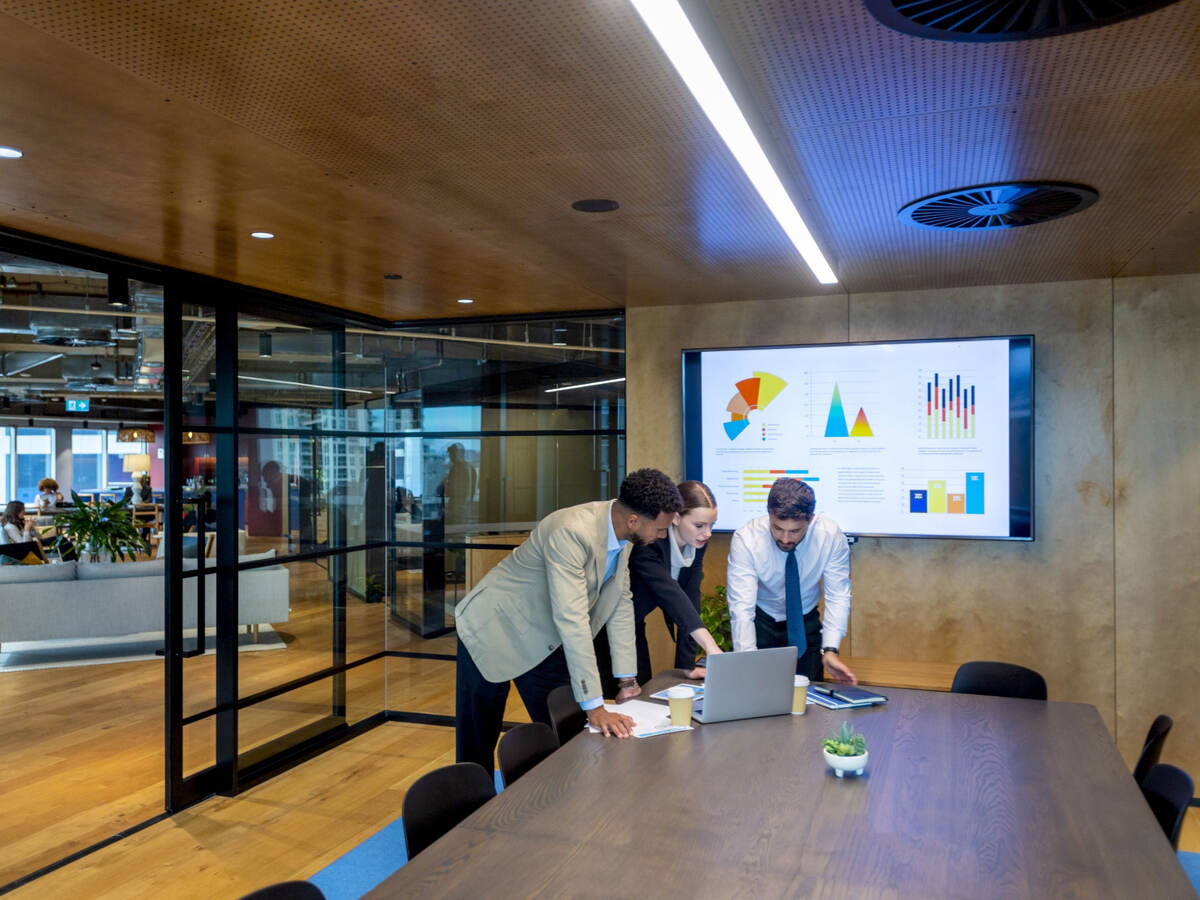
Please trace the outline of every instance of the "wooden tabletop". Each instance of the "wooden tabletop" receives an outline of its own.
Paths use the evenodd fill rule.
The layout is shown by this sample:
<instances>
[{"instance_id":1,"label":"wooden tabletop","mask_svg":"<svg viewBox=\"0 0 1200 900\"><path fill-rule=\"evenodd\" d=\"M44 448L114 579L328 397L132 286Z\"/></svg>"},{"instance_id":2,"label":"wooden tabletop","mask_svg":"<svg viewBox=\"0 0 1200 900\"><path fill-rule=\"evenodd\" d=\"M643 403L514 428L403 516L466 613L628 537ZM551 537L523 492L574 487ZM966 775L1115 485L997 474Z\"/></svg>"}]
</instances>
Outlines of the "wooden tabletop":
<instances>
[{"instance_id":1,"label":"wooden tabletop","mask_svg":"<svg viewBox=\"0 0 1200 900\"><path fill-rule=\"evenodd\" d=\"M622 741L588 734L579 735L368 894L368 898L572 896L609 897L1087 897L1196 897L1093 706L888 688L885 706L842 712L813 707L802 717L783 716L697 726L693 732ZM847 719L868 737L869 761L865 775L838 780L821 760L820 739ZM679 680L676 676L657 676L645 693Z\"/></svg>"}]
</instances>

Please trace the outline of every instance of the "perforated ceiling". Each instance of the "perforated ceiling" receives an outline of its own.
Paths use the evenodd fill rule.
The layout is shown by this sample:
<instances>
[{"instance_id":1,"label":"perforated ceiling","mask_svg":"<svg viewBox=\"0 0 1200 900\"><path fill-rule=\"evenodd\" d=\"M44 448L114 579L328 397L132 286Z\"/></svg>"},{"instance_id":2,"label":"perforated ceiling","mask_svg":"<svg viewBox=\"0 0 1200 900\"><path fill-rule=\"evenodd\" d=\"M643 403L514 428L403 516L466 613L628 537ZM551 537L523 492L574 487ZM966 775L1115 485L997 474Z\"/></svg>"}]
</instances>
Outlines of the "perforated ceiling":
<instances>
[{"instance_id":1,"label":"perforated ceiling","mask_svg":"<svg viewBox=\"0 0 1200 900\"><path fill-rule=\"evenodd\" d=\"M6 51L0 58L0 142L22 145L26 158L0 171L0 223L207 272L392 318L462 314L459 296L475 297L470 314L802 295L821 291L763 207L625 0L465 0L435 3L200 0L188 3L0 0ZM1195 228L1187 206L1200 192L1200 151L1193 133L1200 109L1200 0L1188 0L1108 29L1026 43L957 45L912 38L887 29L851 0L747 0L708 4L798 199L846 290L876 290L1105 276L1129 266L1182 272L1197 269L1194 241L1171 230ZM967 185L1021 179L1066 180L1098 187L1101 202L1069 220L987 236L924 234L899 223L895 212L912 199ZM621 209L603 216L574 212L569 204L586 197L612 197ZM256 227L278 234L269 244L247 239Z\"/></svg>"}]
</instances>

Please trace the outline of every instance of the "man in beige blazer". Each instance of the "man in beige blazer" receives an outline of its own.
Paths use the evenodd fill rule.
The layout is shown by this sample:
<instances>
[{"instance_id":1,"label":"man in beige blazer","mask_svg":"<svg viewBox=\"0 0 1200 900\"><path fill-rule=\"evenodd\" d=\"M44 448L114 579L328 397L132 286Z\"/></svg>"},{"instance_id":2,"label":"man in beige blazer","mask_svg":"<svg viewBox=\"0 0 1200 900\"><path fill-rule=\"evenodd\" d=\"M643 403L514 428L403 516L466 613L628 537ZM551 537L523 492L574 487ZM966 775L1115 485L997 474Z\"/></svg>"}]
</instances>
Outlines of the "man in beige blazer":
<instances>
[{"instance_id":1,"label":"man in beige blazer","mask_svg":"<svg viewBox=\"0 0 1200 900\"><path fill-rule=\"evenodd\" d=\"M457 761L475 761L491 772L511 679L515 683L532 721L550 724L546 699L553 688L569 682L590 723L606 734L629 737L633 720L604 709L593 643L601 628L607 628L613 671L618 677L618 701L637 695L634 620L627 565L633 539L644 544L663 537L682 503L677 487L662 471L642 468L624 478L616 500L587 503L559 510L541 519L528 538L490 572L454 607L459 638L456 717Z\"/></svg>"}]
</instances>

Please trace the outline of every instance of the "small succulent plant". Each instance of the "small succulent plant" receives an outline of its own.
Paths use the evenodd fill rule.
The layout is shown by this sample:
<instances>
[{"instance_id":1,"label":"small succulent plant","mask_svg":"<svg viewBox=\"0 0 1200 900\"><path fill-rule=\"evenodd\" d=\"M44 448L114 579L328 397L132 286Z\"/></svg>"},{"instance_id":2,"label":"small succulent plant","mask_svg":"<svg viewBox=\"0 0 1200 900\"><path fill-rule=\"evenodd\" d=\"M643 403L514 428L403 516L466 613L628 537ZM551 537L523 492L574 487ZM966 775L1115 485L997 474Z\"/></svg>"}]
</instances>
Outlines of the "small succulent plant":
<instances>
[{"instance_id":1,"label":"small succulent plant","mask_svg":"<svg viewBox=\"0 0 1200 900\"><path fill-rule=\"evenodd\" d=\"M844 757L858 756L866 753L867 748L865 735L855 731L848 721L844 721L839 732L835 732L823 740L823 749L831 754Z\"/></svg>"}]
</instances>

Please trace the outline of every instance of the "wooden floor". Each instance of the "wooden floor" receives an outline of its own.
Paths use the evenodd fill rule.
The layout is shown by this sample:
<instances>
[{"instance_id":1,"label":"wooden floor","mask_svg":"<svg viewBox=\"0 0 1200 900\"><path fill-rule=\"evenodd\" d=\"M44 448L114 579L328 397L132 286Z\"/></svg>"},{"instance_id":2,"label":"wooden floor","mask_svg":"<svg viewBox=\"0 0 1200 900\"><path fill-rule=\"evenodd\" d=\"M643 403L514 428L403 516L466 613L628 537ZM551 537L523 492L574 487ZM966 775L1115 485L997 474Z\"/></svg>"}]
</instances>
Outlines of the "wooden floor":
<instances>
[{"instance_id":1,"label":"wooden floor","mask_svg":"<svg viewBox=\"0 0 1200 900\"><path fill-rule=\"evenodd\" d=\"M164 812L164 692L161 660L0 673L0 885L6 884ZM330 665L330 586L324 570L314 563L289 564L292 608L289 622L277 626L287 649L239 654L239 683L242 696L288 681ZM353 723L384 709L454 715L454 662L392 658L351 670L347 678L348 718ZM319 719L329 712L330 684L325 680L242 712L239 722L239 749L246 750ZM389 619L385 604L351 599L347 608L348 658L356 659L386 648L454 654L456 641L452 635L425 641ZM210 656L185 661L185 714L213 705L215 658ZM214 762L211 721L185 728L185 767L190 773ZM528 720L515 695L508 714L515 721Z\"/></svg>"},{"instance_id":2,"label":"wooden floor","mask_svg":"<svg viewBox=\"0 0 1200 900\"><path fill-rule=\"evenodd\" d=\"M309 877L400 816L402 798L409 784L426 771L454 761L453 730L445 727L387 723L234 798L213 798L13 891L12 898L79 897L162 897L225 900L277 881Z\"/></svg>"}]
</instances>

